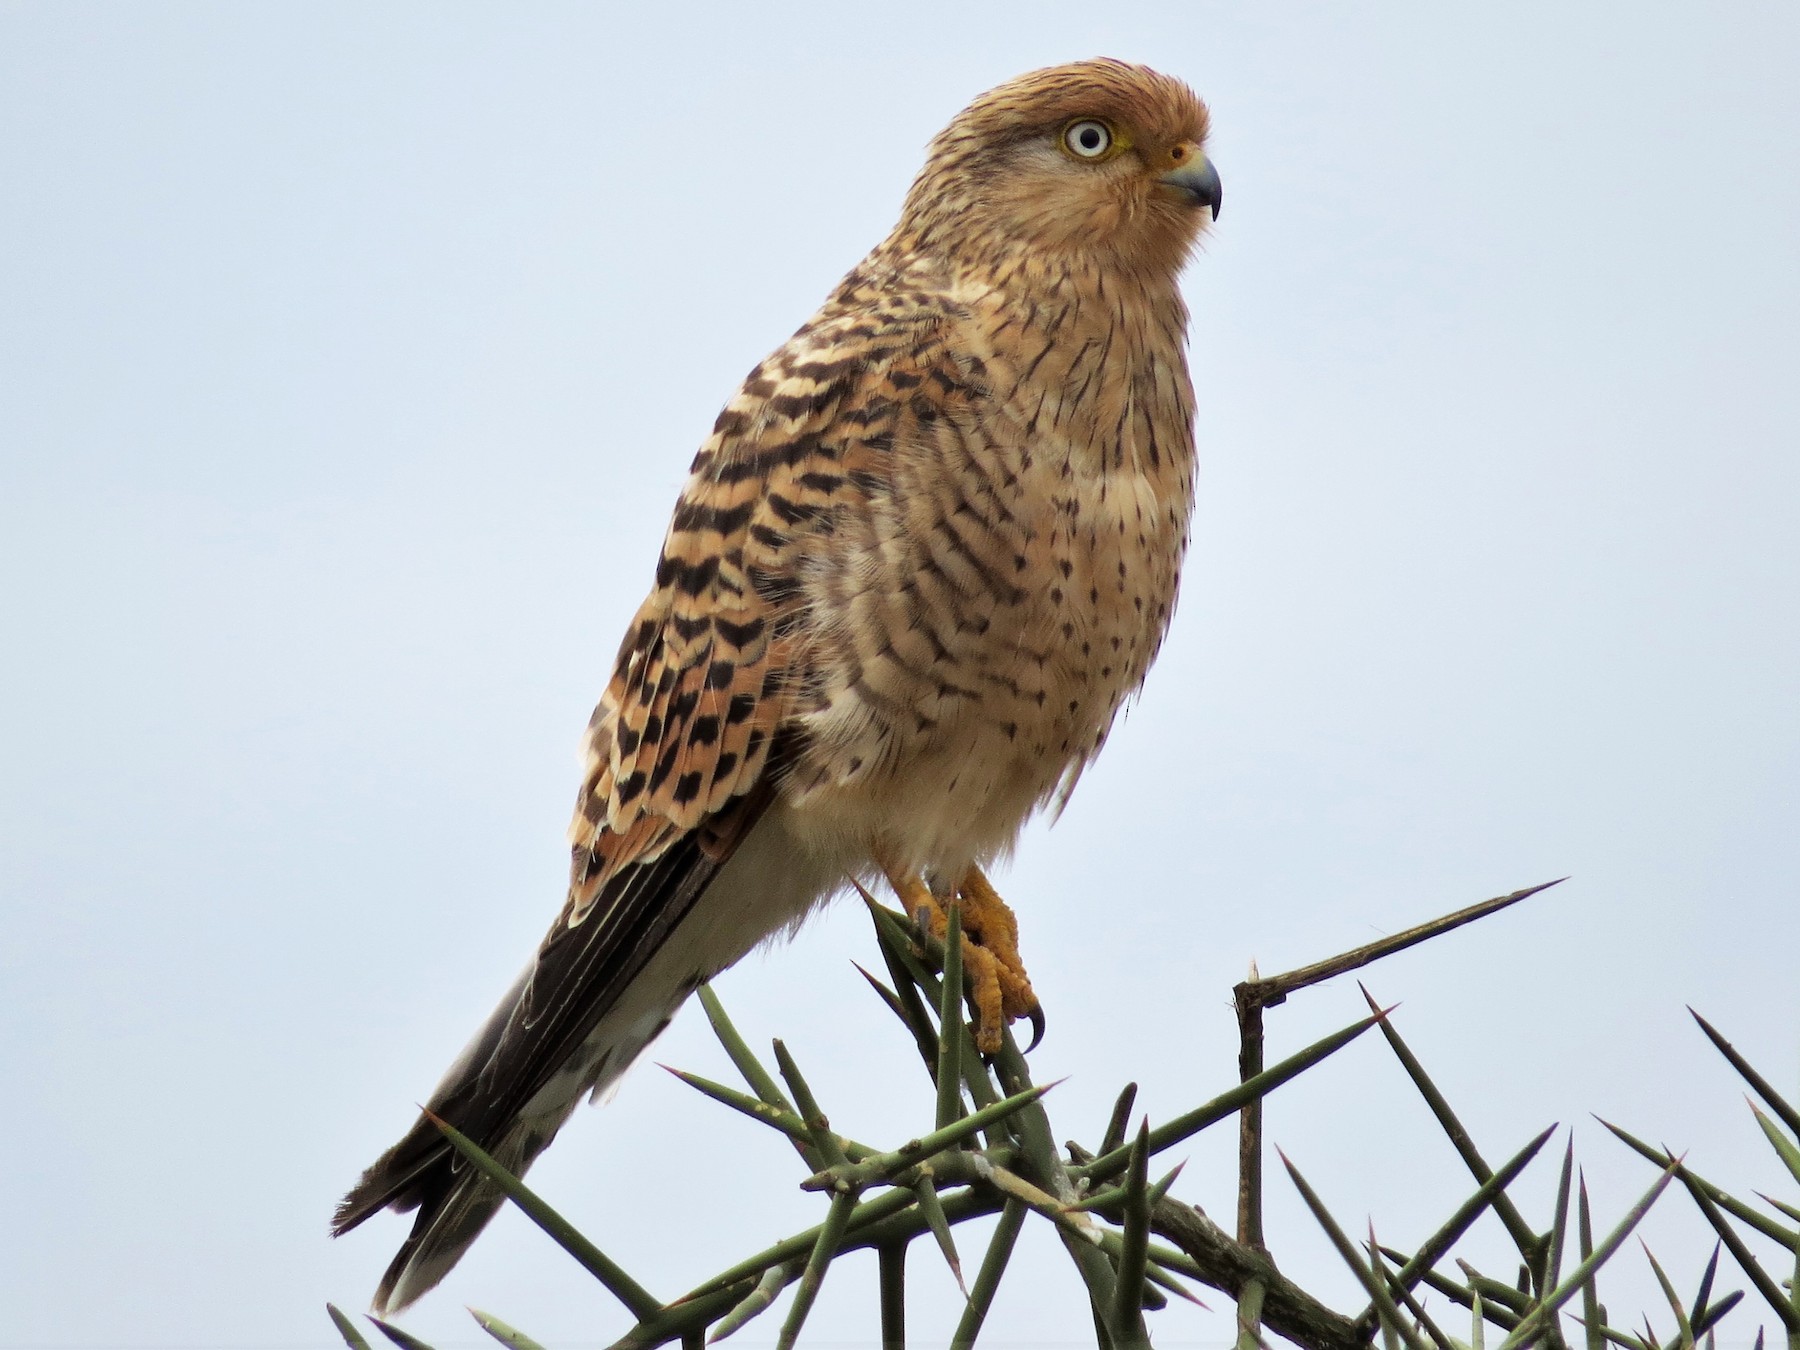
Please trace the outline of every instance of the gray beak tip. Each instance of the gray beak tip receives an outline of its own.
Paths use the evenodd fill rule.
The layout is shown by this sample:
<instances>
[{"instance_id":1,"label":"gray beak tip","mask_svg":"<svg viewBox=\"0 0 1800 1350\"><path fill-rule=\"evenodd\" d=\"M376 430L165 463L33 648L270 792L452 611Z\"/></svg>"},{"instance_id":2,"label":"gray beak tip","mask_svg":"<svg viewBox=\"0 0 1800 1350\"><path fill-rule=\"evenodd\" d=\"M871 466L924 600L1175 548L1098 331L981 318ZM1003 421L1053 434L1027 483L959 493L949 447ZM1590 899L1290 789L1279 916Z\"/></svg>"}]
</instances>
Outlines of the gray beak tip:
<instances>
[{"instance_id":1,"label":"gray beak tip","mask_svg":"<svg viewBox=\"0 0 1800 1350\"><path fill-rule=\"evenodd\" d=\"M1210 159L1197 153L1190 161L1161 178L1161 182L1181 189L1194 206L1208 206L1215 222L1219 218L1222 201L1222 182Z\"/></svg>"}]
</instances>

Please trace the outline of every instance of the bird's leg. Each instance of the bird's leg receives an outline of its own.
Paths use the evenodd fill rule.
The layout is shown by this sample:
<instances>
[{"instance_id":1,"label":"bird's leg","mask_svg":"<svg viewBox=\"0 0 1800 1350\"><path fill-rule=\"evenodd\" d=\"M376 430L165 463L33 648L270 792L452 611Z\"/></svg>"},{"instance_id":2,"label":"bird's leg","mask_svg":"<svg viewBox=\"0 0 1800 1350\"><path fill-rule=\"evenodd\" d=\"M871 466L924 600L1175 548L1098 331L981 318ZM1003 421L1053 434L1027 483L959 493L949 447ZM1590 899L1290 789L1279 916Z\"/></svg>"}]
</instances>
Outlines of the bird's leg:
<instances>
[{"instance_id":1,"label":"bird's leg","mask_svg":"<svg viewBox=\"0 0 1800 1350\"><path fill-rule=\"evenodd\" d=\"M1024 1017L1031 1018L1040 1038L1042 1029L1040 1005L1022 961L1018 947L1018 927L1016 917L977 865L971 865L960 886L963 925L977 943L995 956L1004 1016L1008 1022Z\"/></svg>"},{"instance_id":2,"label":"bird's leg","mask_svg":"<svg viewBox=\"0 0 1800 1350\"><path fill-rule=\"evenodd\" d=\"M962 963L973 984L976 1019L972 1029L978 1050L990 1054L1000 1049L1005 1023L1027 1015L1041 1036L1041 1013L1017 952L1017 921L977 867L972 867L959 888L962 905ZM947 933L947 919L943 904L919 875L882 864L883 871L907 913L941 940Z\"/></svg>"},{"instance_id":3,"label":"bird's leg","mask_svg":"<svg viewBox=\"0 0 1800 1350\"><path fill-rule=\"evenodd\" d=\"M993 954L980 946L965 913L962 946L963 967L974 986L976 1020L972 1029L977 1046L984 1054L999 1050L1002 1035L1004 999L997 961ZM883 862L882 869L904 909L920 926L942 940L947 934L947 917L942 903L917 872L900 870Z\"/></svg>"}]
</instances>

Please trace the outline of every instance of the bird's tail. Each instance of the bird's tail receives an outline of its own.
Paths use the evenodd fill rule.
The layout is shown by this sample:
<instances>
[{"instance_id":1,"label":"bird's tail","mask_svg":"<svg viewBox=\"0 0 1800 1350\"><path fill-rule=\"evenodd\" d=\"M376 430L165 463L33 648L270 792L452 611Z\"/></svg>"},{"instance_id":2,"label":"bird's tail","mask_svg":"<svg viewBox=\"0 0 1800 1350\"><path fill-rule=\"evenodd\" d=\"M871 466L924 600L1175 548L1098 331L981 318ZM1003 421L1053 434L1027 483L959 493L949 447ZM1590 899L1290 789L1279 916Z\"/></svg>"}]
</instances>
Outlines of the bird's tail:
<instances>
[{"instance_id":1,"label":"bird's tail","mask_svg":"<svg viewBox=\"0 0 1800 1350\"><path fill-rule=\"evenodd\" d=\"M400 1310L430 1290L451 1270L501 1204L505 1195L451 1147L431 1116L458 1129L517 1177L548 1146L584 1095L601 1092L619 1079L699 983L739 959L753 942L801 913L827 886L822 877L797 885L785 863L790 851L784 834L761 846L768 856L747 871L757 884L731 887L708 902L719 909L713 919L682 925L768 800L765 793L727 808L739 817L727 848L705 831L690 832L653 858L623 869L606 884L590 916L559 918L533 960L446 1076L409 1132L370 1167L337 1208L331 1230L341 1236L384 1208L417 1212L412 1231L384 1275L373 1304L378 1311Z\"/></svg>"},{"instance_id":2,"label":"bird's tail","mask_svg":"<svg viewBox=\"0 0 1800 1350\"><path fill-rule=\"evenodd\" d=\"M338 1206L330 1226L334 1236L344 1234L384 1208L417 1212L413 1229L384 1274L372 1305L377 1312L398 1311L429 1291L451 1270L502 1204L505 1193L457 1154L433 1120L434 1116L478 1138L492 1157L515 1176L522 1175L541 1151L549 1145L584 1093L616 1057L590 1054L564 1072L522 1112L495 1130L483 1081L494 1071L497 1055L507 1047L528 982L529 972L520 978L446 1076L409 1132L370 1167ZM626 1064L616 1063L613 1078Z\"/></svg>"},{"instance_id":3,"label":"bird's tail","mask_svg":"<svg viewBox=\"0 0 1800 1350\"><path fill-rule=\"evenodd\" d=\"M373 1165L340 1205L332 1231L341 1234L384 1206L381 1198L399 1182L406 1197L392 1202L395 1208L418 1210L412 1230L384 1273L371 1306L378 1313L402 1310L438 1284L453 1268L506 1199L501 1189L448 1148L432 1121L422 1117L404 1139ZM516 1120L488 1150L495 1160L517 1177L550 1142L580 1096L575 1095L557 1119Z\"/></svg>"}]
</instances>

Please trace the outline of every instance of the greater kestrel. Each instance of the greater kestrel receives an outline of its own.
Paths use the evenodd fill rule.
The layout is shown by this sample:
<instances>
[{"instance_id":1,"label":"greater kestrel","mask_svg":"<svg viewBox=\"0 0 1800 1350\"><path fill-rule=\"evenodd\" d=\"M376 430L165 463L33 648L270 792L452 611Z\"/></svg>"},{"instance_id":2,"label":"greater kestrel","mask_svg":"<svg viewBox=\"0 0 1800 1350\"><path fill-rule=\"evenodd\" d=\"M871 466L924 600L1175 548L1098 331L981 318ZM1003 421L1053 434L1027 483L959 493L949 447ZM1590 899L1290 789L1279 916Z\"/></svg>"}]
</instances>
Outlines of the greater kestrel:
<instances>
[{"instance_id":1,"label":"greater kestrel","mask_svg":"<svg viewBox=\"0 0 1800 1350\"><path fill-rule=\"evenodd\" d=\"M695 988L857 878L886 877L912 910L958 894L966 906L981 1037L991 1049L1005 1019L1036 1011L1006 912L979 869L1009 847L1030 814L1070 787L1155 656L1173 609L1192 502L1194 410L1177 273L1220 203L1220 182L1204 153L1208 111L1183 83L1139 66L1098 59L1027 74L978 98L934 140L896 226L796 334L750 373L695 458L655 570L588 729L567 901L536 955L429 1100L429 1107L518 1173L552 1140L580 1098L617 1080ZM454 1160L440 1132L423 1116L343 1200L333 1226L341 1234L385 1207L419 1212L374 1301L382 1309L406 1306L446 1275L501 1202L500 1192Z\"/></svg>"}]
</instances>

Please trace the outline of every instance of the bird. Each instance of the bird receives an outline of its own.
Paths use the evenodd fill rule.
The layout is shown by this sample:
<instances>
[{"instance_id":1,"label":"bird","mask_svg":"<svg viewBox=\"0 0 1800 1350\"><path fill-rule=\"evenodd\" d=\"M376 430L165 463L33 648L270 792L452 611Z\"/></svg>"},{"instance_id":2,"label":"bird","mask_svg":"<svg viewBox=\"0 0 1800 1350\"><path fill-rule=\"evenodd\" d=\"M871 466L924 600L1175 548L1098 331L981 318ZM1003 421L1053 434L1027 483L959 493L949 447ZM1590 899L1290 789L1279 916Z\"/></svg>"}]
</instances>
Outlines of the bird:
<instances>
[{"instance_id":1,"label":"bird","mask_svg":"<svg viewBox=\"0 0 1800 1350\"><path fill-rule=\"evenodd\" d=\"M851 886L886 880L908 910L943 932L945 906L959 903L981 1049L996 1049L1006 1022L1038 1013L1012 914L985 876L1039 809L1060 808L1158 651L1172 616L1194 499L1195 400L1185 355L1188 313L1177 278L1221 209L1221 181L1206 152L1209 110L1183 82L1143 66L1103 57L1029 72L978 96L933 139L892 232L844 277L814 316L748 374L692 460L645 599L631 621L584 737L567 897L540 948L401 1139L365 1172L334 1213L336 1235L387 1209L417 1213L372 1302L380 1313L402 1310L444 1279L501 1204L502 1192L456 1157L435 1121L449 1122L517 1175L553 1140L583 1096L601 1098L699 986Z\"/></svg>"}]
</instances>

